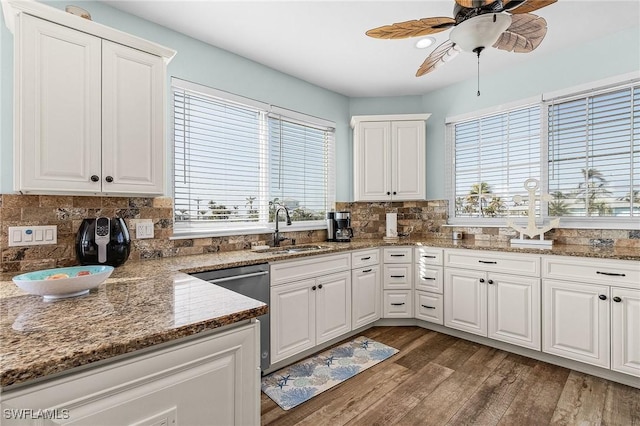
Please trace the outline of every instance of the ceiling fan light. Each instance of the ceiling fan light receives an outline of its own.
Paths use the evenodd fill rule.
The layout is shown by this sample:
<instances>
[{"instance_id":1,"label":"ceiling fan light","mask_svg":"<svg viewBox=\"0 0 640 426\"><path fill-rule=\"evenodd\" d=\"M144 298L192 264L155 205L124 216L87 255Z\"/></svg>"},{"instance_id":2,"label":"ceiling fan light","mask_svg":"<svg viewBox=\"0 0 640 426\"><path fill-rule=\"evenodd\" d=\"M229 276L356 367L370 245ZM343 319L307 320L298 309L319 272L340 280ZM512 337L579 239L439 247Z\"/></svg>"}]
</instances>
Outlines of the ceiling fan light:
<instances>
[{"instance_id":1,"label":"ceiling fan light","mask_svg":"<svg viewBox=\"0 0 640 426\"><path fill-rule=\"evenodd\" d=\"M469 19L461 23L454 27L450 34L450 40L458 46L461 50L470 52L479 47L485 48L493 45L499 37L511 24L512 19L511 15L505 14L482 14Z\"/></svg>"},{"instance_id":2,"label":"ceiling fan light","mask_svg":"<svg viewBox=\"0 0 640 426\"><path fill-rule=\"evenodd\" d=\"M421 49L427 48L435 43L435 38L431 37L427 37L419 39L416 43L414 47Z\"/></svg>"}]
</instances>

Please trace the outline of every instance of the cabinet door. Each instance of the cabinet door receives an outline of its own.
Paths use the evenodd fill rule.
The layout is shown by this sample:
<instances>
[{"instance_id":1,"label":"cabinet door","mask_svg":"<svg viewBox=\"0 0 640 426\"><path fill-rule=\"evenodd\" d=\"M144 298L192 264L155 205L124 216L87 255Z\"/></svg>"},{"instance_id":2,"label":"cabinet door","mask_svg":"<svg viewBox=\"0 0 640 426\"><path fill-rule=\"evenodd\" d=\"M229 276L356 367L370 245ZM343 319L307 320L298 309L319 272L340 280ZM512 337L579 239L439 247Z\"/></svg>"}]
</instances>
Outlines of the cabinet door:
<instances>
[{"instance_id":1,"label":"cabinet door","mask_svg":"<svg viewBox=\"0 0 640 426\"><path fill-rule=\"evenodd\" d=\"M611 341L612 347L612 353L611 366L612 370L618 371L640 377L640 291L636 290L617 288L611 288L612 304L612 337Z\"/></svg>"},{"instance_id":2,"label":"cabinet door","mask_svg":"<svg viewBox=\"0 0 640 426\"><path fill-rule=\"evenodd\" d=\"M351 275L350 271L343 272L319 278L316 281L317 289L315 290L316 306L316 344L320 344L351 331Z\"/></svg>"},{"instance_id":3,"label":"cabinet door","mask_svg":"<svg viewBox=\"0 0 640 426\"><path fill-rule=\"evenodd\" d=\"M103 73L102 96L103 119L102 130L103 162L102 187L104 192L162 194L164 189L164 156L165 150L163 121L164 113L164 66L162 58L134 49L103 40Z\"/></svg>"},{"instance_id":4,"label":"cabinet door","mask_svg":"<svg viewBox=\"0 0 640 426\"><path fill-rule=\"evenodd\" d=\"M443 325L443 298L442 294L436 294L428 292L416 291L415 294L415 315L417 319L419 319Z\"/></svg>"},{"instance_id":5,"label":"cabinet door","mask_svg":"<svg viewBox=\"0 0 640 426\"><path fill-rule=\"evenodd\" d=\"M14 189L26 192L51 191L97 192L101 191L100 182L92 182L91 175L101 176L101 39L43 20L22 13L18 21L16 65L16 130Z\"/></svg>"},{"instance_id":6,"label":"cabinet door","mask_svg":"<svg viewBox=\"0 0 640 426\"><path fill-rule=\"evenodd\" d=\"M315 279L310 279L271 287L270 301L271 341L271 352L272 364L312 347L316 344L315 303L316 291L311 289L316 285Z\"/></svg>"},{"instance_id":7,"label":"cabinet door","mask_svg":"<svg viewBox=\"0 0 640 426\"><path fill-rule=\"evenodd\" d=\"M445 270L444 288L445 308L445 326L484 336L487 336L487 287L485 274L472 271L460 270L450 268Z\"/></svg>"},{"instance_id":8,"label":"cabinet door","mask_svg":"<svg viewBox=\"0 0 640 426\"><path fill-rule=\"evenodd\" d=\"M426 192L425 171L425 121L398 121L391 123L391 143L392 197L394 201L425 199Z\"/></svg>"},{"instance_id":9,"label":"cabinet door","mask_svg":"<svg viewBox=\"0 0 640 426\"><path fill-rule=\"evenodd\" d=\"M372 266L352 271L352 328L355 329L375 321L381 317L381 283L380 270L379 266Z\"/></svg>"},{"instance_id":10,"label":"cabinet door","mask_svg":"<svg viewBox=\"0 0 640 426\"><path fill-rule=\"evenodd\" d=\"M602 367L609 368L610 359L609 354L610 341L609 324L610 307L608 286L590 285L551 280L543 280L543 351L549 353Z\"/></svg>"},{"instance_id":11,"label":"cabinet door","mask_svg":"<svg viewBox=\"0 0 640 426\"><path fill-rule=\"evenodd\" d=\"M375 201L391 199L391 174L390 169L391 165L390 150L390 122L363 122L358 125L354 151L354 178L355 186L354 195L355 201Z\"/></svg>"},{"instance_id":12,"label":"cabinet door","mask_svg":"<svg viewBox=\"0 0 640 426\"><path fill-rule=\"evenodd\" d=\"M541 349L540 328L540 280L535 278L496 274L489 274L487 282L488 298L488 337L537 350Z\"/></svg>"}]
</instances>

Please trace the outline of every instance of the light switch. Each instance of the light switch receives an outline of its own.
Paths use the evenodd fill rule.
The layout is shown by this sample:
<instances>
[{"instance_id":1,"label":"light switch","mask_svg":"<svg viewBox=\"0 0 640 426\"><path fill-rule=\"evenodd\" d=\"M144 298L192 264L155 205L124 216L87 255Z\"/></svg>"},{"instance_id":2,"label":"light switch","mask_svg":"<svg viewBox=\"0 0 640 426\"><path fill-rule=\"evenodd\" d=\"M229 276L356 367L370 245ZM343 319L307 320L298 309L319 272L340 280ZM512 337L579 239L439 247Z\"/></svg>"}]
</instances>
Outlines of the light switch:
<instances>
[{"instance_id":1,"label":"light switch","mask_svg":"<svg viewBox=\"0 0 640 426\"><path fill-rule=\"evenodd\" d=\"M8 231L9 237L8 246L25 246L34 245L57 244L57 226L53 225L51 226L29 226L9 227Z\"/></svg>"},{"instance_id":2,"label":"light switch","mask_svg":"<svg viewBox=\"0 0 640 426\"><path fill-rule=\"evenodd\" d=\"M154 237L154 226L152 221L147 221L143 222L136 223L136 239L146 239Z\"/></svg>"}]
</instances>

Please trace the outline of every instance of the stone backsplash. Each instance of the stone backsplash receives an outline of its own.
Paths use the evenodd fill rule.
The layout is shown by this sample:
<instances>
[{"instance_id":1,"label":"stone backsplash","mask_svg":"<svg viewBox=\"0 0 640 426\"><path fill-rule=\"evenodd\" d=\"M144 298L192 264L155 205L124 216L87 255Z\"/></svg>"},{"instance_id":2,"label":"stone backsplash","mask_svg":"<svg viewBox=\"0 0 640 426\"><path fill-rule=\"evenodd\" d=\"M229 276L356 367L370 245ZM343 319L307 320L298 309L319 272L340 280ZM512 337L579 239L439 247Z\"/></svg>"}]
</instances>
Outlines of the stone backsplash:
<instances>
[{"instance_id":1,"label":"stone backsplash","mask_svg":"<svg viewBox=\"0 0 640 426\"><path fill-rule=\"evenodd\" d=\"M10 194L0 194L0 272L16 272L74 265L78 264L75 254L75 237L83 219L103 216L124 218L128 226L132 240L132 249L129 260L139 260L247 249L256 244L260 245L271 241L272 234L261 234L170 240L173 233L173 211L171 197L150 198L126 197L17 195ZM446 225L448 208L447 200L404 202L336 202L336 211L351 210L354 237L358 239L380 239L386 234L386 213L394 212L398 214L398 230L401 235L415 237L451 239L452 231L463 231L465 239L488 245L494 242L507 242L517 234L509 228L481 227L456 227ZM556 244L570 244L613 247L640 248L640 230L576 229L555 229L546 234L546 238L555 240ZM58 242L54 245L8 247L8 226L34 226L38 225L58 225ZM326 241L326 230L289 232L284 236L296 239L297 245ZM135 239L135 225L142 220L151 220L154 225L154 239Z\"/></svg>"},{"instance_id":2,"label":"stone backsplash","mask_svg":"<svg viewBox=\"0 0 640 426\"><path fill-rule=\"evenodd\" d=\"M0 272L17 272L76 265L75 244L76 235L83 219L103 216L125 218L132 241L129 260L138 260L247 249L256 244L262 245L271 240L273 234L261 234L170 240L173 233L173 214L172 199L167 197L152 198L124 197L27 195L0 194ZM8 226L37 226L39 225L57 225L57 244L51 245L8 247ZM295 239L297 244L326 241L326 230L287 232L286 237ZM154 239L135 239L135 224L143 220L151 220L154 225Z\"/></svg>"}]
</instances>

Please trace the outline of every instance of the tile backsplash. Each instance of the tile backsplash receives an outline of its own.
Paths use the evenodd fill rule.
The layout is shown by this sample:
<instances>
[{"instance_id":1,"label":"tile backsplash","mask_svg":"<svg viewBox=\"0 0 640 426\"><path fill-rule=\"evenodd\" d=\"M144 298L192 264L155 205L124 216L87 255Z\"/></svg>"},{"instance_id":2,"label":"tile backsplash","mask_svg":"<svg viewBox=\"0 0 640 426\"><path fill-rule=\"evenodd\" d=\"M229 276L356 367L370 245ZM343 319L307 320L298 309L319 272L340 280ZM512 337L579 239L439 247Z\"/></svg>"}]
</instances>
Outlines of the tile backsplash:
<instances>
[{"instance_id":1,"label":"tile backsplash","mask_svg":"<svg viewBox=\"0 0 640 426\"><path fill-rule=\"evenodd\" d=\"M253 244L265 244L272 238L272 234L261 234L170 240L173 233L173 212L172 199L168 197L148 198L128 197L72 196L26 195L0 194L0 272L15 272L76 265L75 242L77 232L83 219L103 216L124 218L132 240L129 261L226 251L248 249ZM57 225L57 244L51 245L8 247L8 226L36 226L39 225ZM297 244L317 242L326 240L326 230L304 231L286 233L287 237L296 239ZM154 239L135 239L135 224L143 220L151 220L154 225Z\"/></svg>"},{"instance_id":2,"label":"tile backsplash","mask_svg":"<svg viewBox=\"0 0 640 426\"><path fill-rule=\"evenodd\" d=\"M148 198L124 197L24 195L0 194L0 272L30 271L40 269L76 265L75 244L76 233L83 219L103 216L124 218L131 234L132 248L129 260L140 260L246 249L250 248L252 244L264 244L271 240L272 234L261 234L170 240L173 233L173 211L171 197ZM448 207L447 200L430 200L406 202L336 202L336 210L348 210L352 212L352 224L355 239L375 239L384 237L386 228L386 213L398 213L398 232L405 236L450 239L453 231L464 232L465 239L488 245L494 242L506 242L517 235L509 228L469 227L446 226ZM545 237L555 240L557 244L568 244L640 248L640 230L576 229L557 229L549 232ZM8 226L33 226L37 225L56 225L58 232L58 244L36 246L8 247ZM298 244L326 241L326 230L287 232L287 237L296 239ZM135 239L135 224L143 220L151 220L154 225L154 239Z\"/></svg>"}]
</instances>

